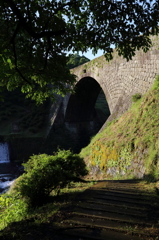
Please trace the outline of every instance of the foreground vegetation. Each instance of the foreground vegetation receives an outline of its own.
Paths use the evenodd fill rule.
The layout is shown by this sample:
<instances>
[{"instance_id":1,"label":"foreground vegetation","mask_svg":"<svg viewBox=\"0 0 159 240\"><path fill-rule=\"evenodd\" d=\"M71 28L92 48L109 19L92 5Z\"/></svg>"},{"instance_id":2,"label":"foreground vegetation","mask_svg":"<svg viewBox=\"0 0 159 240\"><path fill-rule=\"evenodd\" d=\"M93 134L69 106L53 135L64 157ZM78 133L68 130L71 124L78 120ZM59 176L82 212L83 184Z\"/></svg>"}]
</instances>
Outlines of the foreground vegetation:
<instances>
[{"instance_id":1,"label":"foreground vegetation","mask_svg":"<svg viewBox=\"0 0 159 240\"><path fill-rule=\"evenodd\" d=\"M12 188L6 193L0 196L0 228L1 230L6 227L12 222L23 221L21 220L32 218L35 213L37 219L44 217L39 217L41 214L41 206L46 204L46 208L52 209L49 214L53 214L59 208L58 204L51 203L48 206L50 199L54 199L61 194L63 195L66 192L70 192L73 187L81 186L79 183L74 186L73 182L86 182L80 178L84 177L88 172L85 164L82 158L77 155L69 151L59 150L56 155L49 156L45 154L32 156L27 163L24 163L25 173L20 176L15 182ZM84 188L90 185L86 184L81 187Z\"/></svg>"}]
</instances>

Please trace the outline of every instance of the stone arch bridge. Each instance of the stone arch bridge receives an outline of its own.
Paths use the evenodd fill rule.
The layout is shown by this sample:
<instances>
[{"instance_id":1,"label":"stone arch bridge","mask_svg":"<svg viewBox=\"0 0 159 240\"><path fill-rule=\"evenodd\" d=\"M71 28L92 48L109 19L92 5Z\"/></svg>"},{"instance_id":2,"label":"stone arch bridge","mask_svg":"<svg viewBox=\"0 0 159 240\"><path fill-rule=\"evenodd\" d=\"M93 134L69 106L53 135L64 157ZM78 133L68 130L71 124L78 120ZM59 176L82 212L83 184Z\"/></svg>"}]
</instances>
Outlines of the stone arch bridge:
<instances>
[{"instance_id":1,"label":"stone arch bridge","mask_svg":"<svg viewBox=\"0 0 159 240\"><path fill-rule=\"evenodd\" d=\"M157 36L152 37L153 46L146 54L141 51L137 51L133 59L127 62L126 60L118 56L114 50L114 58L110 62L106 62L105 57L102 56L71 70L71 72L77 76L76 93L73 95L68 95L63 98L58 96L56 103L52 105L50 113L50 126L49 131L53 125L55 127L59 124L64 123L67 129L76 136L82 128L83 134L85 134L85 130L92 132L90 135L96 134L93 130L95 127L95 122L97 117L94 108L99 93L102 89L108 104L110 112L110 117L105 121L110 121L118 117L126 111L127 111L132 102L131 99L133 94L139 93L144 94L149 90L159 72L159 40ZM95 131L99 130L103 126L99 126Z\"/></svg>"}]
</instances>

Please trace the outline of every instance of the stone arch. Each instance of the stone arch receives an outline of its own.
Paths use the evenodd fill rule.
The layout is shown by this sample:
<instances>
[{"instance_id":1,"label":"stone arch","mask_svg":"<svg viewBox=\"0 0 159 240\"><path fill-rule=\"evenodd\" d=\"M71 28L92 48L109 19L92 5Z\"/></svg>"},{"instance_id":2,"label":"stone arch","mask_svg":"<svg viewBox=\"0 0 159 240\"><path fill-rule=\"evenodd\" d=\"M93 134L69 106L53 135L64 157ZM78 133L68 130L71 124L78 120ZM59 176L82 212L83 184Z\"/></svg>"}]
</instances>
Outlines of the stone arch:
<instances>
[{"instance_id":1,"label":"stone arch","mask_svg":"<svg viewBox=\"0 0 159 240\"><path fill-rule=\"evenodd\" d=\"M116 105L121 95L123 90L123 86L121 86L120 76L118 76L118 69L116 65L109 63L104 65L105 61L105 58L104 60L102 55L99 59L103 65L103 67L99 67L98 64L96 65L93 60L85 64L79 66L73 69L72 68L72 73L77 76L76 77L77 82L86 77L90 77L94 79L98 82L102 89L104 93L108 103L111 114L113 113Z\"/></svg>"},{"instance_id":2,"label":"stone arch","mask_svg":"<svg viewBox=\"0 0 159 240\"><path fill-rule=\"evenodd\" d=\"M103 120L100 114L100 108L98 112L96 108L95 110L95 105L100 92L102 91L103 95L105 96L104 92L101 87L100 85L94 78L90 77L83 77L82 79L77 82L75 89L75 93L70 95L66 108L64 120L66 128L72 133L75 139L79 138L78 139L78 143L79 142L81 141L83 146L80 146L80 148L83 147L88 144L90 137L96 134L100 129L106 120L105 118L103 122Z\"/></svg>"},{"instance_id":3,"label":"stone arch","mask_svg":"<svg viewBox=\"0 0 159 240\"><path fill-rule=\"evenodd\" d=\"M88 122L93 121L94 115L95 114L94 109L97 98L102 89L100 85L94 78L90 77L83 77L82 79L77 82L75 89L75 93L70 95L67 105L66 111L65 113L65 117L64 121L67 122Z\"/></svg>"}]
</instances>

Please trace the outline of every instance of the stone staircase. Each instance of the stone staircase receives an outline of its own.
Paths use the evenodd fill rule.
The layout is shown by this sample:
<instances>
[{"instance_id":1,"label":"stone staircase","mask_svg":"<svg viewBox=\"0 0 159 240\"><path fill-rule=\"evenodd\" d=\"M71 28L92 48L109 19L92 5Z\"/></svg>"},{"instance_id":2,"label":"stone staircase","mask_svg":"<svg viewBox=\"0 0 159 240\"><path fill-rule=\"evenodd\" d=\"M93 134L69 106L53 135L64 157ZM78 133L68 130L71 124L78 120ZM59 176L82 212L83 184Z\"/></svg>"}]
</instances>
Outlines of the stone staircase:
<instances>
[{"instance_id":1,"label":"stone staircase","mask_svg":"<svg viewBox=\"0 0 159 240\"><path fill-rule=\"evenodd\" d=\"M157 240L159 236L159 206L158 199L146 190L139 188L139 184L138 181L104 181L97 184L80 195L71 207L65 210L65 217L59 222L55 223L57 230L53 238L55 240L110 240Z\"/></svg>"}]
</instances>

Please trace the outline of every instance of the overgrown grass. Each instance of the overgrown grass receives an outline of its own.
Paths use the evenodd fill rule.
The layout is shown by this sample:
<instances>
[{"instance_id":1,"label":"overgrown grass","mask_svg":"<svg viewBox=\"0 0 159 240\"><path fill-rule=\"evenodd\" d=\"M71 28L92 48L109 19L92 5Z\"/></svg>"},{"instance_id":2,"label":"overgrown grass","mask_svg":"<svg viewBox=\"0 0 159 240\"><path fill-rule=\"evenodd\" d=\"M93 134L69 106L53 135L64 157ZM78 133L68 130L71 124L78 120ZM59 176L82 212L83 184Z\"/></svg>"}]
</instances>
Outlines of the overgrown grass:
<instances>
[{"instance_id":1,"label":"overgrown grass","mask_svg":"<svg viewBox=\"0 0 159 240\"><path fill-rule=\"evenodd\" d=\"M107 178L110 177L106 174L106 170L111 166L115 166L119 168L120 173L123 167L128 167L131 162L140 160L144 162L144 167L146 168L145 175L149 175L153 176L153 179L158 180L159 178L159 114L159 77L157 77L153 87L143 96L135 102L129 110L118 119L111 124L107 125L105 129L94 137L89 145L81 151L80 155L85 158L85 160L90 169L93 167L100 169L103 176ZM130 176L133 177L133 172L126 170L126 177Z\"/></svg>"}]
</instances>

